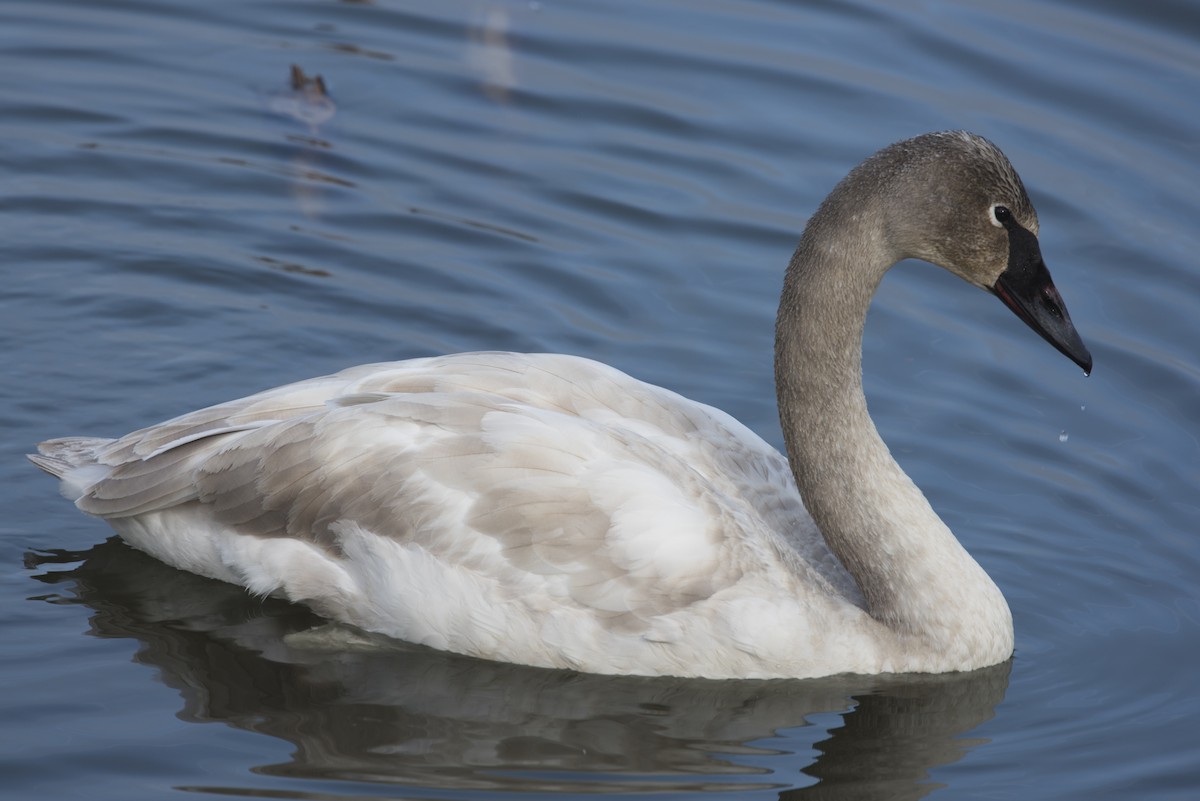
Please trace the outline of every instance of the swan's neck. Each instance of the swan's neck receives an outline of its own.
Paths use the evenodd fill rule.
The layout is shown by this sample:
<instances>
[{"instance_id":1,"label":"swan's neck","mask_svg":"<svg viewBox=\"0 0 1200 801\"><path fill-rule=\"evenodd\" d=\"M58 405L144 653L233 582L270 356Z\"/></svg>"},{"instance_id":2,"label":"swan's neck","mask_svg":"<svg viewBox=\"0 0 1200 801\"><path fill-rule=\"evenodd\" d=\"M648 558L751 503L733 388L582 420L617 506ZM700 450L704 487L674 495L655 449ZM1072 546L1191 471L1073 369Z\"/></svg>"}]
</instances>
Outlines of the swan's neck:
<instances>
[{"instance_id":1,"label":"swan's neck","mask_svg":"<svg viewBox=\"0 0 1200 801\"><path fill-rule=\"evenodd\" d=\"M1012 649L1012 616L998 588L963 548L893 458L869 416L861 376L862 335L869 303L884 273L902 254L890 252L875 229L862 222L871 215L839 214L828 202L809 226L789 266L779 312L776 347L776 378L781 421L790 463L805 504L831 549L859 584L870 615L906 645L898 651L912 655L913 662L897 669L966 669L1007 659Z\"/></svg>"}]
</instances>

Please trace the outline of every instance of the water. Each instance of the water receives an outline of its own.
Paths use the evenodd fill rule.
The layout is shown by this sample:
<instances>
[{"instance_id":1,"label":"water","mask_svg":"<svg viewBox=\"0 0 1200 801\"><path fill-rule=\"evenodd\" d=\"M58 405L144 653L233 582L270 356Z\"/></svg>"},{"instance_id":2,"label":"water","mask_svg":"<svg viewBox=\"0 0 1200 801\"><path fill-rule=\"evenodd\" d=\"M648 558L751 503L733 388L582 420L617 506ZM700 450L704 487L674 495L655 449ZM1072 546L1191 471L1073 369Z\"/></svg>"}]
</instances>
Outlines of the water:
<instances>
[{"instance_id":1,"label":"water","mask_svg":"<svg viewBox=\"0 0 1200 801\"><path fill-rule=\"evenodd\" d=\"M1200 781L1199 695L1193 673L1200 646L1200 489L1197 226L1200 18L1182 4L1058 3L789 4L766 2L91 3L10 1L1 6L0 221L5 283L0 299L3 522L0 537L0 795L13 798L159 799L187 794L279 798L570 798L582 793L675 798L1193 798ZM781 274L805 217L850 166L889 141L950 126L975 130L1000 143L1021 172L1041 215L1043 251L1097 365L1088 379L986 296L925 265L903 265L886 278L868 324L865 365L873 413L898 458L1009 597L1016 621L1017 655L1011 664L963 676L755 683L598 678L496 665L409 648L320 653L284 637L319 623L306 611L173 571L111 540L106 526L77 514L21 456L37 439L66 434L114 435L198 406L360 362L481 348L564 351L596 358L729 411L778 444L770 368L772 317ZM296 95L287 82L290 64L327 80L332 106Z\"/></svg>"}]
</instances>

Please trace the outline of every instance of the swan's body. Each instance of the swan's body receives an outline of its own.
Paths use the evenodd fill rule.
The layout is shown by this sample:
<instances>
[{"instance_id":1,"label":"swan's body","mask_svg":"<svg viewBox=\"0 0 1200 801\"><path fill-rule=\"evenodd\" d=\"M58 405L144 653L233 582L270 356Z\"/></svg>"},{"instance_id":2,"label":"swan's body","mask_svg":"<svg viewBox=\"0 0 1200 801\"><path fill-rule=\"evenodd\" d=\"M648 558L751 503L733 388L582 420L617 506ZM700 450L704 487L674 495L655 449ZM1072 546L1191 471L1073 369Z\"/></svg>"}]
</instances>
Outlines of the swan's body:
<instances>
[{"instance_id":1,"label":"swan's body","mask_svg":"<svg viewBox=\"0 0 1200 801\"><path fill-rule=\"evenodd\" d=\"M1065 330L1038 317L1038 297L1058 299L1047 274L1013 258L1036 247L1036 219L1018 178L999 151L978 137L955 133L930 135L883 150L844 180L812 219L788 272L780 310L776 365L782 420L791 462L726 414L588 360L568 356L478 353L363 366L195 412L115 440L72 438L44 442L35 463L63 480L63 490L83 511L106 518L127 542L179 568L307 603L331 618L413 642L492 659L605 673L762 677L972 669L1006 660L1013 648L1012 618L1000 591L960 545L890 456L867 414L860 373L862 327L871 295L887 267L902 257L926 257L995 292L1081 365L1086 354L1058 301ZM887 203L946 181L949 163L954 205L975 204L971 218L944 203L908 203L899 222ZM936 215L986 224L956 244Z\"/></svg>"}]
</instances>

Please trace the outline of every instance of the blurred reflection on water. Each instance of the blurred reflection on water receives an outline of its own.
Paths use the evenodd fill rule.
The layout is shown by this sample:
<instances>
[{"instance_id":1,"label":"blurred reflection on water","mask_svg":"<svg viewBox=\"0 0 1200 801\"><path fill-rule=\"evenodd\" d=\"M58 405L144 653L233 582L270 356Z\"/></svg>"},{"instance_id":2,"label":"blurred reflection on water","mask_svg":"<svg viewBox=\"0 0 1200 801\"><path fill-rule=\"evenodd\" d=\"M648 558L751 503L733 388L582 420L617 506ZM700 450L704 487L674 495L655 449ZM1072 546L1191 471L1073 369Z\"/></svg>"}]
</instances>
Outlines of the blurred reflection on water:
<instances>
[{"instance_id":1,"label":"blurred reflection on water","mask_svg":"<svg viewBox=\"0 0 1200 801\"><path fill-rule=\"evenodd\" d=\"M321 780L352 780L460 790L502 790L543 793L783 790L819 778L820 784L786 792L785 797L921 798L929 791L929 769L953 762L982 741L962 736L992 716L1007 687L1010 664L968 674L896 678L847 677L813 681L716 681L596 676L483 662L362 635L361 647L305 648L320 620L301 608L280 601L252 599L234 587L175 571L113 539L82 553L30 554L30 563L47 570L36 577L55 589L51 599L88 605L93 636L138 640L137 662L156 667L162 680L183 696L182 718L198 722L215 721L284 739L295 746L291 763L257 766L256 772ZM69 570L46 569L83 560Z\"/></svg>"}]
</instances>

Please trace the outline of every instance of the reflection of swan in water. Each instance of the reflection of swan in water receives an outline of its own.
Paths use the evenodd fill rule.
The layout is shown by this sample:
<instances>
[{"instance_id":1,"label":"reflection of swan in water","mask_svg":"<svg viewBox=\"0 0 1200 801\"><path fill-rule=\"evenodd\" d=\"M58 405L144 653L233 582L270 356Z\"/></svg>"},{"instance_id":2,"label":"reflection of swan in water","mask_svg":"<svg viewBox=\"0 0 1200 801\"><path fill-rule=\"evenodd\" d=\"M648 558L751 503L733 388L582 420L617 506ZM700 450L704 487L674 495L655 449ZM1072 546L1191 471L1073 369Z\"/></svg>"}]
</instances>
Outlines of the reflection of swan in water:
<instances>
[{"instance_id":1,"label":"reflection of swan in water","mask_svg":"<svg viewBox=\"0 0 1200 801\"><path fill-rule=\"evenodd\" d=\"M62 593L94 608L92 631L103 637L135 638L142 644L136 660L157 667L165 683L182 693L186 721L220 721L288 741L296 746L291 763L254 767L256 773L321 780L385 782L403 786L524 792L725 792L778 789L787 797L921 798L934 787L926 782L930 769L956 761L977 743L962 736L991 717L1007 687L1009 663L971 673L907 677L857 677L799 681L718 681L601 676L528 668L465 658L393 642L391 648L327 652L294 648L288 636L321 621L302 607L251 597L231 586L175 571L113 539L82 554L67 554L58 561L86 560L69 572L43 572L39 581L66 585ZM822 713L841 713L854 706L830 731L807 725L806 718ZM805 775L817 784L795 789ZM814 747L819 756L810 765L807 755ZM44 568L56 559L37 557Z\"/></svg>"}]
</instances>

